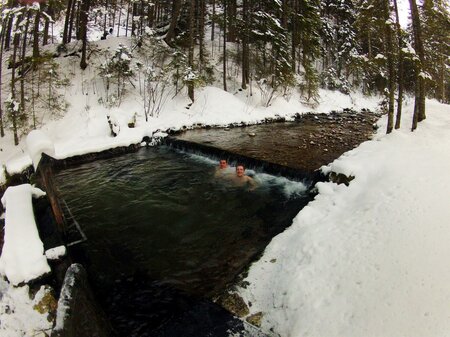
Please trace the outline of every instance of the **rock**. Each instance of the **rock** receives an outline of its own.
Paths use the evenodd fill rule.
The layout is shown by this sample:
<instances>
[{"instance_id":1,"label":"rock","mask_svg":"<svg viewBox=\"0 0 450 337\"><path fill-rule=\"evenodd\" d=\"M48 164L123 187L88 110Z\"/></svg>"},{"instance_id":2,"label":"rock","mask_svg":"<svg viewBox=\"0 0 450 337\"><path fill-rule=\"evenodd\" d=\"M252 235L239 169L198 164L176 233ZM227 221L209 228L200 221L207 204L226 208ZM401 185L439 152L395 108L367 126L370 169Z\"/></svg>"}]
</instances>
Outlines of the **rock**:
<instances>
[{"instance_id":1,"label":"rock","mask_svg":"<svg viewBox=\"0 0 450 337\"><path fill-rule=\"evenodd\" d=\"M238 317L243 317L248 315L249 313L249 309L247 305L242 298L236 293L228 293L223 295L218 299L218 303L224 308Z\"/></svg>"},{"instance_id":2,"label":"rock","mask_svg":"<svg viewBox=\"0 0 450 337\"><path fill-rule=\"evenodd\" d=\"M256 135L257 134L253 132L249 132L248 135L251 137L255 137Z\"/></svg>"},{"instance_id":3,"label":"rock","mask_svg":"<svg viewBox=\"0 0 450 337\"><path fill-rule=\"evenodd\" d=\"M352 176L347 176L341 173L331 172L329 175L329 180L334 183L339 184L344 184L347 186L349 186L350 182L356 177Z\"/></svg>"},{"instance_id":4,"label":"rock","mask_svg":"<svg viewBox=\"0 0 450 337\"><path fill-rule=\"evenodd\" d=\"M37 311L41 314L48 314L47 318L50 322L51 321L53 320L56 314L57 306L57 301L53 293L53 289L47 286L46 286L44 290L44 295L41 300L34 305L33 309Z\"/></svg>"},{"instance_id":5,"label":"rock","mask_svg":"<svg viewBox=\"0 0 450 337\"><path fill-rule=\"evenodd\" d=\"M249 323L257 327L261 327L261 322L263 315L262 311L257 313L253 314L247 317L246 320Z\"/></svg>"}]
</instances>

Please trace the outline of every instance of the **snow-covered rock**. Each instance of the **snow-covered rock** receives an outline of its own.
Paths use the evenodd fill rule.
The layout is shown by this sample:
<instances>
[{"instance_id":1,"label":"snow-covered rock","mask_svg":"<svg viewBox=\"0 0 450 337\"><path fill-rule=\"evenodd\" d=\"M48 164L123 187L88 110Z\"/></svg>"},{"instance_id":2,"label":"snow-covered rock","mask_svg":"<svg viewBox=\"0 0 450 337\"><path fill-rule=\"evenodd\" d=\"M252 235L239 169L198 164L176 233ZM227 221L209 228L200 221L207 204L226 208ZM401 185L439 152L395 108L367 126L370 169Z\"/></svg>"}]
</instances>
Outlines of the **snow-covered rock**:
<instances>
[{"instance_id":1,"label":"snow-covered rock","mask_svg":"<svg viewBox=\"0 0 450 337\"><path fill-rule=\"evenodd\" d=\"M4 235L4 243L0 260L0 274L5 275L12 284L16 285L20 283L30 281L50 272L50 268L45 257L43 244L39 236L34 216L32 205L32 196L37 197L44 196L45 192L29 184L24 184L17 186L9 187L5 192L1 202L6 207L6 211Z\"/></svg>"},{"instance_id":2,"label":"snow-covered rock","mask_svg":"<svg viewBox=\"0 0 450 337\"><path fill-rule=\"evenodd\" d=\"M57 260L66 255L66 247L62 245L60 246L49 249L45 251L45 255L48 260Z\"/></svg>"},{"instance_id":3,"label":"snow-covered rock","mask_svg":"<svg viewBox=\"0 0 450 337\"><path fill-rule=\"evenodd\" d=\"M55 156L55 147L53 143L49 137L43 132L39 130L32 130L28 135L26 140L27 148L29 154L32 160L34 168L36 170L41 159L43 153L53 157Z\"/></svg>"}]
</instances>

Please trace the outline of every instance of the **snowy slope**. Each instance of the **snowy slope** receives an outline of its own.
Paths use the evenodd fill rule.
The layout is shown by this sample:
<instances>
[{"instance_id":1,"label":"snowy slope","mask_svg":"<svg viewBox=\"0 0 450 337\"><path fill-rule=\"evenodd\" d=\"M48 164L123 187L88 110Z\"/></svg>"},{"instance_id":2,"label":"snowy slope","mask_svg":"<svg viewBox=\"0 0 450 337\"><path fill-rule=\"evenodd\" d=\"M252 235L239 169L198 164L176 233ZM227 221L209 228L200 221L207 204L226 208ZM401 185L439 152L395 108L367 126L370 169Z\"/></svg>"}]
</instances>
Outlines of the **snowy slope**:
<instances>
[{"instance_id":1,"label":"snowy slope","mask_svg":"<svg viewBox=\"0 0 450 337\"><path fill-rule=\"evenodd\" d=\"M427 103L428 117L413 134L409 131L410 118L406 117L401 130L384 136L385 120L381 122L380 132L374 140L365 143L336 160L328 169L357 176L348 187L329 183L318 183L319 196L299 213L288 230L273 239L261 259L251 267L248 279L250 286L239 291L253 304L252 312L265 312L263 328L272 328L283 336L382 336L437 337L450 336L450 226L450 107L432 101ZM412 106L408 106L407 115L411 116Z\"/></svg>"}]
</instances>

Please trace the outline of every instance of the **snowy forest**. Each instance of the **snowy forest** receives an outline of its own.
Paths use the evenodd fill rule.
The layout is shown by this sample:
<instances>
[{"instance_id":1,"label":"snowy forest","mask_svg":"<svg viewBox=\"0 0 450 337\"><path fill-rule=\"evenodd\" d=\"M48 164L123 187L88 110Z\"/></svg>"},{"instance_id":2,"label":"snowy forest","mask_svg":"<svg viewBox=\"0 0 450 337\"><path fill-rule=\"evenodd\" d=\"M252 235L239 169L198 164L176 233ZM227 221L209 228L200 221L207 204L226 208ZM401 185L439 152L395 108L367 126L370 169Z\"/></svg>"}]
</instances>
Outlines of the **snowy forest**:
<instances>
[{"instance_id":1,"label":"snowy forest","mask_svg":"<svg viewBox=\"0 0 450 337\"><path fill-rule=\"evenodd\" d=\"M6 129L12 128L16 146L22 134L40 125L35 112L44 109L61 116L70 102L60 89L70 85L70 80L59 67L58 58L70 57L83 69L89 66L91 58L100 51L90 44L94 40L129 36L133 42L131 48L122 46L104 57L104 63L91 65L108 93L100 99L105 106L119 106L128 88L138 88L144 104L145 118L158 115L165 101L186 90L193 103L196 88L211 84L229 91L231 86L250 95L255 90L260 90L262 106L269 106L275 97L283 96L288 100L294 91L299 92L304 103L314 105L318 98L318 88L324 88L348 93L352 90L360 90L366 95L384 95L383 108L389 115L387 133L400 126L402 101L405 94L417 97L412 130L425 118L425 96L447 103L450 95L449 73L449 38L450 26L448 2L441 0L409 1L411 19L409 24L401 25L397 0L346 0L330 1L304 0L236 1L177 0L173 1L79 0L37 2L9 0L1 4L1 43L0 54L3 66L0 75L0 133L3 138Z\"/></svg>"}]
</instances>

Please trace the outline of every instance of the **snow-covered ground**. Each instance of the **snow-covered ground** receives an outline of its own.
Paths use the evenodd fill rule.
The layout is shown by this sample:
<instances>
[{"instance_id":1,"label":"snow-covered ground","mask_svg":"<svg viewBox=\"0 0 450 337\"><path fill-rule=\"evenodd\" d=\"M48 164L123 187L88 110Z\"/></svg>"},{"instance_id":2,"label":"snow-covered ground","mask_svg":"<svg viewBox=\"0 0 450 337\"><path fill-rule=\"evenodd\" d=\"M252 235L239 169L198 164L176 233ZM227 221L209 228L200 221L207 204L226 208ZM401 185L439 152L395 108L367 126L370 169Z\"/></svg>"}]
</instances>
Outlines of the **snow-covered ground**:
<instances>
[{"instance_id":1,"label":"snow-covered ground","mask_svg":"<svg viewBox=\"0 0 450 337\"><path fill-rule=\"evenodd\" d=\"M319 195L297 215L290 228L273 239L260 260L251 266L248 278L251 286L239 290L246 300L252 303L251 312L264 312L263 329L272 329L284 337L295 336L356 336L411 337L418 336L439 337L450 336L450 107L430 100L427 104L427 118L413 134L410 130L412 104L407 107L402 129L388 135L384 134L386 120L382 118L380 131L374 139L347 153L324 169L356 176L348 187L330 183L317 183Z\"/></svg>"},{"instance_id":2,"label":"snow-covered ground","mask_svg":"<svg viewBox=\"0 0 450 337\"><path fill-rule=\"evenodd\" d=\"M48 336L52 328L52 322L47 319L47 313L41 313L34 307L39 306L41 311L44 308L43 299L46 294L46 290L43 286L31 300L28 286L15 287L0 277L0 337L43 337Z\"/></svg>"}]
</instances>

